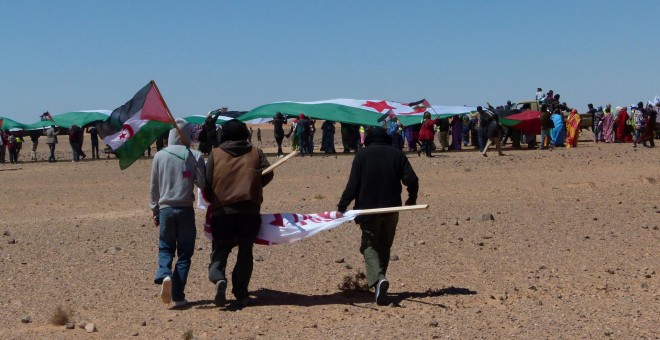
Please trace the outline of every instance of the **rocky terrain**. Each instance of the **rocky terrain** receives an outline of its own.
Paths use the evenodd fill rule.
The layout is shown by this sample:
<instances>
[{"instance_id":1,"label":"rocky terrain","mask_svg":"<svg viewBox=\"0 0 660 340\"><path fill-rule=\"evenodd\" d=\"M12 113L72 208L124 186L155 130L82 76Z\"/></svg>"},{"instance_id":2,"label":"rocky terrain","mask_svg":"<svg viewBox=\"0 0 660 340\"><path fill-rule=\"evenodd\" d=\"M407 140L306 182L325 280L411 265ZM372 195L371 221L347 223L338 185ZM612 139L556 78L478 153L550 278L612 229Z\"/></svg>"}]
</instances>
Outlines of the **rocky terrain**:
<instances>
[{"instance_id":1,"label":"rocky terrain","mask_svg":"<svg viewBox=\"0 0 660 340\"><path fill-rule=\"evenodd\" d=\"M592 134L585 132L577 149L505 150L506 156L498 157L494 150L486 159L473 150L437 153L434 159L407 154L420 179L419 204L430 204L429 209L401 214L389 270L391 306L375 306L372 294L338 289L345 279L364 270L359 247L359 227L351 222L298 243L255 247L255 266L251 284L252 305L243 309L214 307L213 286L206 277L211 247L201 231L205 211L197 211L198 240L186 292L191 305L184 310L169 309L157 296L159 287L152 283L156 267L158 230L152 223L147 205L151 159L146 157L122 172L113 157L71 163L68 145L58 144L58 163L46 163L47 145L39 145L39 161L0 165L0 208L0 338L267 338L609 338L658 338L660 334L660 148L632 148L631 144L597 144L588 140ZM334 210L349 173L353 154L319 155L294 158L276 169L274 181L265 189L264 212L311 213ZM272 132L266 124L262 128L263 147L272 163L276 161Z\"/></svg>"}]
</instances>

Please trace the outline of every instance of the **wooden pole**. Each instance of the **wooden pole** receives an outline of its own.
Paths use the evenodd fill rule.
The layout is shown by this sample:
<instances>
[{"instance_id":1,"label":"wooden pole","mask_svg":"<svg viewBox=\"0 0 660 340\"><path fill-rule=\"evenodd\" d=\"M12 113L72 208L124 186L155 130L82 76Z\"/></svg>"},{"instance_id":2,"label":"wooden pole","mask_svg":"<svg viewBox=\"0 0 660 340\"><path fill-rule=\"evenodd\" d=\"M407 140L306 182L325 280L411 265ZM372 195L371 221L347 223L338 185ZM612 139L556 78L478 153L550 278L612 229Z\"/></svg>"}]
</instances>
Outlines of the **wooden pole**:
<instances>
[{"instance_id":1,"label":"wooden pole","mask_svg":"<svg viewBox=\"0 0 660 340\"><path fill-rule=\"evenodd\" d=\"M277 161L277 162L269 166L269 167L262 171L262 175L268 174L268 173L272 172L275 168L279 166L289 159L296 155L298 152L295 150L291 152L291 153Z\"/></svg>"},{"instance_id":2,"label":"wooden pole","mask_svg":"<svg viewBox=\"0 0 660 340\"><path fill-rule=\"evenodd\" d=\"M374 214L389 213L406 211L426 209L428 208L428 204L422 204L424 205L419 205L403 206L397 207L377 208L373 209L353 210L356 215L367 215Z\"/></svg>"}]
</instances>

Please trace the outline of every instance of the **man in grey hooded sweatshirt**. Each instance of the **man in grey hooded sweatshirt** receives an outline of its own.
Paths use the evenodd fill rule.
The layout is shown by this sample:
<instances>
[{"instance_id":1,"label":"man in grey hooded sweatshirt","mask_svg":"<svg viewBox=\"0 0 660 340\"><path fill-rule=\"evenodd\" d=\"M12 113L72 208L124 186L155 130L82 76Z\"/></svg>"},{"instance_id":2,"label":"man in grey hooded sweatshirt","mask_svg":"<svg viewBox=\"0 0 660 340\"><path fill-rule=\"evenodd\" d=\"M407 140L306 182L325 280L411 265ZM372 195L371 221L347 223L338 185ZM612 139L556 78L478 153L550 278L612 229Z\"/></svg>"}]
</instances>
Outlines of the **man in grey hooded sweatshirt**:
<instances>
[{"instance_id":1,"label":"man in grey hooded sweatshirt","mask_svg":"<svg viewBox=\"0 0 660 340\"><path fill-rule=\"evenodd\" d=\"M176 122L182 134L183 138L175 128L169 132L168 147L157 152L153 160L150 187L150 202L149 206L152 211L155 225L160 227L159 240L158 267L153 283L161 285L160 297L164 303L168 304L173 300L176 307L184 307L187 303L184 292L195 244L196 235L195 218L193 204L195 200L194 191L194 184L201 188L205 187L205 163L201 153L189 148L191 137L190 127L183 119L177 119ZM175 253L179 253L173 273L171 269Z\"/></svg>"}]
</instances>

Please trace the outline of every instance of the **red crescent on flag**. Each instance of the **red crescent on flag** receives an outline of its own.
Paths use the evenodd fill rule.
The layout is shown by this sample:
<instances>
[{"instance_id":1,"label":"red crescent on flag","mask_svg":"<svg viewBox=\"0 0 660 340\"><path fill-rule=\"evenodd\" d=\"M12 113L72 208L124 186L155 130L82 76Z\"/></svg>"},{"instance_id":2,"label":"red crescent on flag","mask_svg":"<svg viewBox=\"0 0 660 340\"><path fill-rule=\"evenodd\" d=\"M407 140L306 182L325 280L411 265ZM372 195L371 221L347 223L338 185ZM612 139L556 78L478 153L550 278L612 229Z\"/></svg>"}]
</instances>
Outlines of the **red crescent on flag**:
<instances>
[{"instance_id":1,"label":"red crescent on flag","mask_svg":"<svg viewBox=\"0 0 660 340\"><path fill-rule=\"evenodd\" d=\"M132 138L134 134L133 128L128 124L124 124L122 127L122 130L119 136L120 141L121 140L124 140Z\"/></svg>"}]
</instances>

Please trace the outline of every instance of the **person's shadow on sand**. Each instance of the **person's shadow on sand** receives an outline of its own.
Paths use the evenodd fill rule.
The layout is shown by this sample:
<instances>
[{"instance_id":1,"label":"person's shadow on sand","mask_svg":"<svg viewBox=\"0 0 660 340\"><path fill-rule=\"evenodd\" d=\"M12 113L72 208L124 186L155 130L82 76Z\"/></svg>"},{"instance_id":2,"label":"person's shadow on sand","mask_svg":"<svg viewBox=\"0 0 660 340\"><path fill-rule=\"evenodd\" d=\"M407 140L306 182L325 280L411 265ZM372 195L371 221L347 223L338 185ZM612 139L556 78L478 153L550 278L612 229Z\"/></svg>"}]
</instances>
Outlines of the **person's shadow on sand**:
<instances>
[{"instance_id":1,"label":"person's shadow on sand","mask_svg":"<svg viewBox=\"0 0 660 340\"><path fill-rule=\"evenodd\" d=\"M295 293L278 291L265 288L261 288L251 294L250 306L282 306L287 305L308 307L312 306L340 304L351 305L374 302L374 297L372 292L357 291L341 291L328 294L310 295L306 295ZM439 289L431 289L425 292L405 292L389 293L388 298L389 302L397 306L404 300L446 308L445 305L426 302L419 300L424 298L454 295L474 295L478 293L467 288L451 287ZM227 310L235 310L240 309L233 306L231 302L225 307L216 307L211 300L203 300L201 301L191 302L187 308L194 307L202 309L223 308Z\"/></svg>"}]
</instances>

